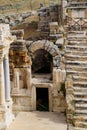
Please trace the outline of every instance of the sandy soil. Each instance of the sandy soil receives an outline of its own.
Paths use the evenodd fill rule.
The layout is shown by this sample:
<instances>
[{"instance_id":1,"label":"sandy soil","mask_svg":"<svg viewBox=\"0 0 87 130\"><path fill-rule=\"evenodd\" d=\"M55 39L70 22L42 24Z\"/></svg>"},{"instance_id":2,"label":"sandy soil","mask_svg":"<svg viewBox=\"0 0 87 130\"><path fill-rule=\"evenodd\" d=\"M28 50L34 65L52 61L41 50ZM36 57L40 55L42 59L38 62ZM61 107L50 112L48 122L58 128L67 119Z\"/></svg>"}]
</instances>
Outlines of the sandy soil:
<instances>
[{"instance_id":1,"label":"sandy soil","mask_svg":"<svg viewBox=\"0 0 87 130\"><path fill-rule=\"evenodd\" d=\"M23 112L19 113L19 114L14 121L7 130L67 130L66 118L65 118L64 114L52 112Z\"/></svg>"}]
</instances>

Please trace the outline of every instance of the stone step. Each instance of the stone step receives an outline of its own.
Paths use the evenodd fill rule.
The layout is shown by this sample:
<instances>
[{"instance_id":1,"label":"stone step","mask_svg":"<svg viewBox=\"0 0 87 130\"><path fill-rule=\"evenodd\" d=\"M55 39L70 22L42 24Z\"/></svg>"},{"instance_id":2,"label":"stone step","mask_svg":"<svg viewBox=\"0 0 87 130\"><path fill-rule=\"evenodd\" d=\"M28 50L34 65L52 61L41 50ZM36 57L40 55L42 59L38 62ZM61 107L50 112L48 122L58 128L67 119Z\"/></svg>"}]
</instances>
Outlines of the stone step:
<instances>
[{"instance_id":1,"label":"stone step","mask_svg":"<svg viewBox=\"0 0 87 130\"><path fill-rule=\"evenodd\" d=\"M80 56L71 54L69 55L65 54L65 56L66 60L70 60L74 61L75 60L80 60L84 61L85 60L86 61L87 60L87 56Z\"/></svg>"},{"instance_id":2,"label":"stone step","mask_svg":"<svg viewBox=\"0 0 87 130\"><path fill-rule=\"evenodd\" d=\"M72 84L76 86L77 84L77 86L82 85L87 85L87 82L82 81L84 82L82 82L76 81Z\"/></svg>"},{"instance_id":3,"label":"stone step","mask_svg":"<svg viewBox=\"0 0 87 130\"><path fill-rule=\"evenodd\" d=\"M74 74L73 79L76 80L80 81L78 80L83 81L87 81L87 77L84 76L86 75L82 76L75 76Z\"/></svg>"},{"instance_id":4,"label":"stone step","mask_svg":"<svg viewBox=\"0 0 87 130\"><path fill-rule=\"evenodd\" d=\"M71 74L76 76L80 75L78 76L82 76L86 77L87 76L87 72L83 71L79 71L71 70L66 70L67 74Z\"/></svg>"},{"instance_id":5,"label":"stone step","mask_svg":"<svg viewBox=\"0 0 87 130\"><path fill-rule=\"evenodd\" d=\"M86 35L84 36L78 35L80 36L76 35L68 35L67 38L68 41L82 41L87 39Z\"/></svg>"},{"instance_id":6,"label":"stone step","mask_svg":"<svg viewBox=\"0 0 87 130\"><path fill-rule=\"evenodd\" d=\"M66 45L66 49L67 48L71 49L69 50L74 49L74 50L77 49L77 50L80 49L80 51L85 49L86 51L87 47L87 46L83 46L75 45Z\"/></svg>"},{"instance_id":7,"label":"stone step","mask_svg":"<svg viewBox=\"0 0 87 130\"><path fill-rule=\"evenodd\" d=\"M71 50L71 52L72 52L76 51L80 53L81 52L83 52L84 55L84 51L87 51L87 47L82 47L84 48L78 47L72 47L68 46L67 48L66 46L66 50Z\"/></svg>"},{"instance_id":8,"label":"stone step","mask_svg":"<svg viewBox=\"0 0 87 130\"><path fill-rule=\"evenodd\" d=\"M65 54L66 54L79 55L81 56L82 54L83 56L87 55L87 51L85 49L84 52L80 50L76 50L72 49L74 50L68 49L66 47Z\"/></svg>"},{"instance_id":9,"label":"stone step","mask_svg":"<svg viewBox=\"0 0 87 130\"><path fill-rule=\"evenodd\" d=\"M74 96L87 96L87 92L74 92Z\"/></svg>"},{"instance_id":10,"label":"stone step","mask_svg":"<svg viewBox=\"0 0 87 130\"><path fill-rule=\"evenodd\" d=\"M75 55L71 54L69 55L65 54L65 57L76 58L87 58L87 56L83 56L85 55L81 56L77 55L73 54Z\"/></svg>"},{"instance_id":11,"label":"stone step","mask_svg":"<svg viewBox=\"0 0 87 130\"><path fill-rule=\"evenodd\" d=\"M65 60L66 68L66 70L67 74L71 74L73 77L73 87L74 93L73 91L74 96L75 106L75 112L77 116L74 116L75 122L75 126L74 130L87 130L87 116L84 115L87 115L87 37L85 36L81 36L81 38L79 34L79 36L73 35L75 36L70 36L70 34L67 38L68 42L66 46L65 55L66 62Z\"/></svg>"},{"instance_id":12,"label":"stone step","mask_svg":"<svg viewBox=\"0 0 87 130\"><path fill-rule=\"evenodd\" d=\"M87 65L87 61L81 61L77 60L79 61L75 60L73 61L69 60L64 63L68 64L72 64L83 65Z\"/></svg>"},{"instance_id":13,"label":"stone step","mask_svg":"<svg viewBox=\"0 0 87 130\"><path fill-rule=\"evenodd\" d=\"M66 60L69 61L83 61L81 62L87 61L87 57L84 57L84 58L80 56L81 57L74 57L76 58L72 57L74 58L69 57L65 57Z\"/></svg>"},{"instance_id":14,"label":"stone step","mask_svg":"<svg viewBox=\"0 0 87 130\"><path fill-rule=\"evenodd\" d=\"M87 92L87 87L83 88L85 87L75 87L73 86L74 91L77 92Z\"/></svg>"},{"instance_id":15,"label":"stone step","mask_svg":"<svg viewBox=\"0 0 87 130\"><path fill-rule=\"evenodd\" d=\"M83 108L87 108L87 104L85 103L80 104L82 103L76 103L75 105L76 109L77 107L85 109Z\"/></svg>"},{"instance_id":16,"label":"stone step","mask_svg":"<svg viewBox=\"0 0 87 130\"><path fill-rule=\"evenodd\" d=\"M68 41L83 41L87 39L86 35L83 36L79 35L80 36L76 35L68 35L67 38Z\"/></svg>"},{"instance_id":17,"label":"stone step","mask_svg":"<svg viewBox=\"0 0 87 130\"><path fill-rule=\"evenodd\" d=\"M87 97L82 97L84 98L79 97L75 97L74 100L79 102L83 101L81 102L87 102Z\"/></svg>"},{"instance_id":18,"label":"stone step","mask_svg":"<svg viewBox=\"0 0 87 130\"><path fill-rule=\"evenodd\" d=\"M66 48L66 50L64 50L66 56L67 55L73 55L86 56L87 55L87 51L84 50L84 52L75 50L71 50Z\"/></svg>"},{"instance_id":19,"label":"stone step","mask_svg":"<svg viewBox=\"0 0 87 130\"><path fill-rule=\"evenodd\" d=\"M82 42L82 43L86 41L87 41L87 37L83 38L84 39L80 38L75 38L75 35L73 38L73 41L72 38L68 38L68 42L71 42L76 44L78 42Z\"/></svg>"},{"instance_id":20,"label":"stone step","mask_svg":"<svg viewBox=\"0 0 87 130\"><path fill-rule=\"evenodd\" d=\"M74 130L87 130L86 128L76 127L75 126Z\"/></svg>"},{"instance_id":21,"label":"stone step","mask_svg":"<svg viewBox=\"0 0 87 130\"><path fill-rule=\"evenodd\" d=\"M83 110L79 109L77 110L76 108L75 113L78 114L86 114L87 116L87 109L85 110L84 108Z\"/></svg>"},{"instance_id":22,"label":"stone step","mask_svg":"<svg viewBox=\"0 0 87 130\"><path fill-rule=\"evenodd\" d=\"M81 99L81 98L86 99L87 97L87 95L74 95L74 101L76 98Z\"/></svg>"},{"instance_id":23,"label":"stone step","mask_svg":"<svg viewBox=\"0 0 87 130\"><path fill-rule=\"evenodd\" d=\"M83 64L83 66L79 65L69 65L67 64L65 68L68 70L69 70L82 71L87 71L87 65L84 66Z\"/></svg>"},{"instance_id":24,"label":"stone step","mask_svg":"<svg viewBox=\"0 0 87 130\"><path fill-rule=\"evenodd\" d=\"M86 45L87 47L87 41L86 40L80 41L82 40L78 41L68 41L68 45L80 45L81 46Z\"/></svg>"},{"instance_id":25,"label":"stone step","mask_svg":"<svg viewBox=\"0 0 87 130\"><path fill-rule=\"evenodd\" d=\"M80 47L76 48L72 47L74 48L70 47L72 48L68 47L66 47L65 53L66 52L67 52L71 51L72 53L72 54L77 51L79 53L77 53L79 56L81 51L84 55L85 54L87 53L87 48L78 48Z\"/></svg>"},{"instance_id":26,"label":"stone step","mask_svg":"<svg viewBox=\"0 0 87 130\"><path fill-rule=\"evenodd\" d=\"M77 127L86 128L87 130L87 122L75 121L75 126Z\"/></svg>"},{"instance_id":27,"label":"stone step","mask_svg":"<svg viewBox=\"0 0 87 130\"><path fill-rule=\"evenodd\" d=\"M87 121L87 115L85 114L77 114L79 115L75 115L74 118L75 120L80 121Z\"/></svg>"},{"instance_id":28,"label":"stone step","mask_svg":"<svg viewBox=\"0 0 87 130\"><path fill-rule=\"evenodd\" d=\"M77 68L87 69L87 65L85 64L86 65L74 64L66 64L66 69L70 68L74 67L72 68L76 68L79 67Z\"/></svg>"}]
</instances>

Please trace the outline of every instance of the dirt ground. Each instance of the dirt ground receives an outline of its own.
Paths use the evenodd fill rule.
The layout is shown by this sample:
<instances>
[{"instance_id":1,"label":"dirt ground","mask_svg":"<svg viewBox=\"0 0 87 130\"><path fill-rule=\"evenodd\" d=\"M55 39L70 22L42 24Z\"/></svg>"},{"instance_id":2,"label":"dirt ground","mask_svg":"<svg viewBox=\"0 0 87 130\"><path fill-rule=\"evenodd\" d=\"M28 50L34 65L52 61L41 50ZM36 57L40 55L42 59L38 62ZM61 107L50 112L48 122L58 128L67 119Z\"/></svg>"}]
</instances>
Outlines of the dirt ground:
<instances>
[{"instance_id":1,"label":"dirt ground","mask_svg":"<svg viewBox=\"0 0 87 130\"><path fill-rule=\"evenodd\" d=\"M60 113L52 112L39 112L35 111L37 112L20 112L16 118L7 130L67 130L66 118L65 118L64 114Z\"/></svg>"}]
</instances>

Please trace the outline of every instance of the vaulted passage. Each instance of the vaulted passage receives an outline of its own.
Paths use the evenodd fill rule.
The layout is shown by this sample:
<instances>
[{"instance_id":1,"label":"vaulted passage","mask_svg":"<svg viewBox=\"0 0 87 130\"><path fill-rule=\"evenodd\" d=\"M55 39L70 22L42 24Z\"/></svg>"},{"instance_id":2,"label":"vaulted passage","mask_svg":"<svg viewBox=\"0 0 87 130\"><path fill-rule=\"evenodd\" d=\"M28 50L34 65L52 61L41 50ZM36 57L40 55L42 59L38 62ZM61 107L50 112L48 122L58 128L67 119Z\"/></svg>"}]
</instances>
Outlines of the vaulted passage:
<instances>
[{"instance_id":1,"label":"vaulted passage","mask_svg":"<svg viewBox=\"0 0 87 130\"><path fill-rule=\"evenodd\" d=\"M47 51L43 49L40 49L38 50L33 53L32 60L32 70L33 74L37 73L41 74L42 73L51 73L52 71L52 57Z\"/></svg>"},{"instance_id":2,"label":"vaulted passage","mask_svg":"<svg viewBox=\"0 0 87 130\"><path fill-rule=\"evenodd\" d=\"M36 110L41 111L49 111L49 99L48 88L36 88Z\"/></svg>"}]
</instances>

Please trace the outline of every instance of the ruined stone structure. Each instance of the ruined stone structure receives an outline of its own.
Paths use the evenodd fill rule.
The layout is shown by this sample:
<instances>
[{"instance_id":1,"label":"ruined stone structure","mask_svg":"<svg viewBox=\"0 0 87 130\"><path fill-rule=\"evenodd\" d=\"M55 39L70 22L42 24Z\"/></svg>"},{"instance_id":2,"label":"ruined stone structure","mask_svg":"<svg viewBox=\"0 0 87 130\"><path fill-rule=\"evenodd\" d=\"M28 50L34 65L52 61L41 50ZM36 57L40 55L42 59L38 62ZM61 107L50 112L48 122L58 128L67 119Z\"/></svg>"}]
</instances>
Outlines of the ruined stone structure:
<instances>
[{"instance_id":1,"label":"ruined stone structure","mask_svg":"<svg viewBox=\"0 0 87 130\"><path fill-rule=\"evenodd\" d=\"M35 41L30 41L24 40L24 30L12 30L10 34L9 26L1 24L0 27L0 58L0 73L1 77L0 90L0 129L6 127L13 119L12 109L14 114L18 114L21 111L35 111L33 110L45 111L66 112L67 122L67 126L68 130L87 130L87 92L86 94L87 88L86 89L87 83L87 61L86 63L87 55L87 51L86 53L87 45L87 4L86 0L80 0L76 1L72 0L68 0L67 9L68 13L66 17L67 22L64 23L64 28L59 26L58 20L58 16L54 16L54 20L49 21L50 17L49 12L52 13L48 8L45 8L45 12L40 12L40 23L42 20L43 24L46 19L47 26L43 25L43 28L49 26L49 30L47 30L48 39L39 40ZM42 29L42 26L39 25L39 29ZM8 60L8 53L9 55L9 63ZM8 71L10 66L10 72ZM15 38L13 41L13 36ZM13 105L12 103L13 99ZM12 100L11 99L12 96Z\"/></svg>"},{"instance_id":2,"label":"ruined stone structure","mask_svg":"<svg viewBox=\"0 0 87 130\"><path fill-rule=\"evenodd\" d=\"M86 53L87 35L87 15L86 17L87 9L87 2L86 0L76 1L72 0L74 1L68 1L68 5L67 9L68 13L67 26L68 24L66 42L65 48L66 46L65 52L66 76L67 74L66 79L65 85L66 87L66 93L67 111L67 115L68 129L71 130L73 129L78 130L86 130L87 128L87 113L86 109L87 105L86 97L87 99L86 86L87 86L86 77L87 72L86 71Z\"/></svg>"},{"instance_id":3,"label":"ruined stone structure","mask_svg":"<svg viewBox=\"0 0 87 130\"><path fill-rule=\"evenodd\" d=\"M66 105L65 104L65 96L62 90L60 89L62 88L61 85L64 81L66 76L66 72L65 72L64 68L58 68L60 63L60 54L57 46L55 45L51 42L47 40L41 40L34 42L27 42L20 38L19 39L18 32L19 34L24 33L20 30L21 31L16 31L16 33L13 30L12 34L16 34L17 36L18 40L15 42L11 44L10 52L10 56L11 80L11 95L14 103L13 105L13 109L14 113L21 111L37 110L37 104L39 101L36 96L37 95L37 91L41 91L38 89L42 89L43 91L46 89L48 90L47 99L49 103L48 104L48 108L46 108L50 111L59 111L64 112L65 110ZM49 72L45 72L49 70ZM61 77L60 79L58 78ZM45 92L44 95L45 97Z\"/></svg>"},{"instance_id":4,"label":"ruined stone structure","mask_svg":"<svg viewBox=\"0 0 87 130\"><path fill-rule=\"evenodd\" d=\"M69 3L68 4L67 9L68 15L67 19L68 27L71 31L74 30L78 30L76 31L80 30L78 31L82 30L86 30L87 28L87 1L85 0L78 0L80 1L76 0L71 0L67 2Z\"/></svg>"},{"instance_id":5,"label":"ruined stone structure","mask_svg":"<svg viewBox=\"0 0 87 130\"><path fill-rule=\"evenodd\" d=\"M52 22L59 22L60 25L61 19L61 13L62 13L61 9L61 5L51 5L48 7L42 7L42 8L38 10L39 16L39 18L38 29L45 32L49 32L49 23Z\"/></svg>"},{"instance_id":6,"label":"ruined stone structure","mask_svg":"<svg viewBox=\"0 0 87 130\"><path fill-rule=\"evenodd\" d=\"M10 45L13 41L14 40L10 32L9 25L0 24L0 129L4 129L11 123L14 118L13 114L12 113L12 100L10 94L10 82L9 67L9 55L8 57Z\"/></svg>"},{"instance_id":7,"label":"ruined stone structure","mask_svg":"<svg viewBox=\"0 0 87 130\"><path fill-rule=\"evenodd\" d=\"M75 125L75 129L77 130L81 130L80 129L79 127L84 128L85 126L85 130L87 128L86 119L86 94L87 96L86 91L86 73L87 75L86 70L86 43L87 37L85 32L84 31L80 32L74 31L73 32L69 32L69 34L67 36L67 42L65 54L66 64L66 70L67 74L66 81L66 99L68 107L67 112L67 119L69 124ZM69 129L71 129L71 126L69 126Z\"/></svg>"}]
</instances>

